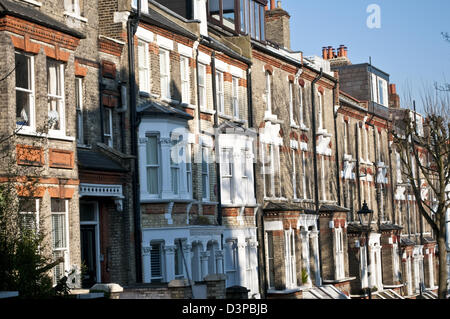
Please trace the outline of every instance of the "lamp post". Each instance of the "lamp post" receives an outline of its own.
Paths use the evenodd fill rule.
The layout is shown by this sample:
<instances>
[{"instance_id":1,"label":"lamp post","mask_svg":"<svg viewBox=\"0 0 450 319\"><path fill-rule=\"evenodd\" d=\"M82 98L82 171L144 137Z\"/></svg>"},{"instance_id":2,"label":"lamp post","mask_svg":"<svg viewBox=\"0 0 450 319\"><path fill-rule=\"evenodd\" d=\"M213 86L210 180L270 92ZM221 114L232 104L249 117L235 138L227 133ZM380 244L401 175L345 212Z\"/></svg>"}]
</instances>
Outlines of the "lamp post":
<instances>
[{"instance_id":1,"label":"lamp post","mask_svg":"<svg viewBox=\"0 0 450 319\"><path fill-rule=\"evenodd\" d=\"M372 299L371 293L370 282L370 255L368 251L369 247L369 240L368 235L371 230L371 225L373 214L373 210L370 210L365 200L364 203L361 209L357 212L362 228L366 235L366 253L367 269L368 287L368 291L369 299Z\"/></svg>"}]
</instances>

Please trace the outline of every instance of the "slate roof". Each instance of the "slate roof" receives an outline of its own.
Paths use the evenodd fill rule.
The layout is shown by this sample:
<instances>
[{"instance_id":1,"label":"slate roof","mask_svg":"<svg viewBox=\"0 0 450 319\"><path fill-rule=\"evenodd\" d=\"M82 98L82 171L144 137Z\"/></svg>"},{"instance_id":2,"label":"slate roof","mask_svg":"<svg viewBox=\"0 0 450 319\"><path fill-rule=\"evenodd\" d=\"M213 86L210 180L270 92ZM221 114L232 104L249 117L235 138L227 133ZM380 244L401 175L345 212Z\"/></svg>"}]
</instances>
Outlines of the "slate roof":
<instances>
[{"instance_id":1,"label":"slate roof","mask_svg":"<svg viewBox=\"0 0 450 319\"><path fill-rule=\"evenodd\" d=\"M149 10L149 12L147 13L141 13L141 20L145 21L150 23L164 28L184 36L188 37L192 39L197 39L197 35L180 26L172 21L168 19L154 10Z\"/></svg>"},{"instance_id":2,"label":"slate roof","mask_svg":"<svg viewBox=\"0 0 450 319\"><path fill-rule=\"evenodd\" d=\"M319 210L321 212L350 212L350 210L344 207L343 207L336 205L322 205Z\"/></svg>"},{"instance_id":3,"label":"slate roof","mask_svg":"<svg viewBox=\"0 0 450 319\"><path fill-rule=\"evenodd\" d=\"M65 24L38 10L24 4L8 0L0 0L0 16L9 15L13 16L45 26L50 28L76 37L82 39L87 38L84 34L69 27Z\"/></svg>"},{"instance_id":4,"label":"slate roof","mask_svg":"<svg viewBox=\"0 0 450 319\"><path fill-rule=\"evenodd\" d=\"M268 201L264 208L264 211L303 211L308 214L313 214L314 212L313 210L307 209L304 208L301 203L294 203L280 202L282 203Z\"/></svg>"},{"instance_id":5,"label":"slate roof","mask_svg":"<svg viewBox=\"0 0 450 319\"><path fill-rule=\"evenodd\" d=\"M118 163L106 156L98 152L91 150L78 149L77 153L78 157L78 166L81 168L93 170L103 171L120 172L124 172L128 171Z\"/></svg>"},{"instance_id":6,"label":"slate roof","mask_svg":"<svg viewBox=\"0 0 450 319\"><path fill-rule=\"evenodd\" d=\"M189 120L193 119L193 116L187 113L172 106L153 101L154 102L149 102L149 103L139 107L138 110L141 116L150 115L156 115L162 116L160 115L169 116L173 116L186 119Z\"/></svg>"},{"instance_id":7,"label":"slate roof","mask_svg":"<svg viewBox=\"0 0 450 319\"><path fill-rule=\"evenodd\" d=\"M400 230L404 228L402 227L397 225L391 224L381 224L380 227L381 230Z\"/></svg>"}]
</instances>

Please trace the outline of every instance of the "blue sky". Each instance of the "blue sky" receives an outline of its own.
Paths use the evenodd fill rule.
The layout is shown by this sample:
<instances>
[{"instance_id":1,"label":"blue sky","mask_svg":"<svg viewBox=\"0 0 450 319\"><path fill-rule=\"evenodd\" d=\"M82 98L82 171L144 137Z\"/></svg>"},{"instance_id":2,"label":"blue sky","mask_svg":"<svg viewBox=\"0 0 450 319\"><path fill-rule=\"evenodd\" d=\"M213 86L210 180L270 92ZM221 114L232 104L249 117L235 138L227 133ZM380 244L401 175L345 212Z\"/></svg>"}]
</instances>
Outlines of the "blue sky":
<instances>
[{"instance_id":1,"label":"blue sky","mask_svg":"<svg viewBox=\"0 0 450 319\"><path fill-rule=\"evenodd\" d=\"M402 100L409 86L413 96L420 105L420 93L427 87L431 87L435 81L450 82L450 44L442 38L441 32L450 32L450 0L431 0L425 1L409 0L343 0L339 1L333 0L310 1L304 0L282 0L282 7L291 14L291 45L293 50L302 50L305 56L317 55L321 56L322 46L332 46L336 48L343 44L347 46L349 57L353 64L368 62L371 55L373 65L390 74L390 82L397 84L397 90ZM377 4L381 10L381 28L368 29L366 21L370 14L365 11L370 4Z\"/></svg>"}]
</instances>

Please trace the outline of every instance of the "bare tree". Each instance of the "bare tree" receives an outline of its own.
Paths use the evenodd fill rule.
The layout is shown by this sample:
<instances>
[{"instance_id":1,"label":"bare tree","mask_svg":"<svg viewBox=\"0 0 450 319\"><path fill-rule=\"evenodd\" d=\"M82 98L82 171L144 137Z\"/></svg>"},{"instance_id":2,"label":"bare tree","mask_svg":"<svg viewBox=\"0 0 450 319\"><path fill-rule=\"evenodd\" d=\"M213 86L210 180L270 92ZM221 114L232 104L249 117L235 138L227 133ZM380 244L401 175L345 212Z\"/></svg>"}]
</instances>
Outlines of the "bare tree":
<instances>
[{"instance_id":1,"label":"bare tree","mask_svg":"<svg viewBox=\"0 0 450 319\"><path fill-rule=\"evenodd\" d=\"M424 109L426 114L423 126L419 123L417 113L405 110L404 116L394 120L394 127L392 132L394 139L394 143L401 155L402 173L406 176L418 206L420 213L433 230L437 240L439 255L439 299L446 299L448 290L447 283L448 277L446 239L446 215L450 207L450 96L450 92L436 90L436 93L425 93L422 99Z\"/></svg>"}]
</instances>

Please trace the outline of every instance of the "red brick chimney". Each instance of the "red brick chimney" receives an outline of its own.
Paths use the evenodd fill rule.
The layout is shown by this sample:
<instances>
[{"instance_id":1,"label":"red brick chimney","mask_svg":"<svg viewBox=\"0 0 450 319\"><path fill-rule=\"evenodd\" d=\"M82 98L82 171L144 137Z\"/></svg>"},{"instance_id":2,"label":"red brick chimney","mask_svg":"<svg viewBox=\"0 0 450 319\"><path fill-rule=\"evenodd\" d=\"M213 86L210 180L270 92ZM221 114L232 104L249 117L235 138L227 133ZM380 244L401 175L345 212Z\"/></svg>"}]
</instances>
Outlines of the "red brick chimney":
<instances>
[{"instance_id":1,"label":"red brick chimney","mask_svg":"<svg viewBox=\"0 0 450 319\"><path fill-rule=\"evenodd\" d=\"M396 84L390 84L389 87L389 107L392 108L399 109L400 107L400 98L396 90Z\"/></svg>"}]
</instances>

